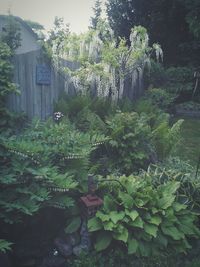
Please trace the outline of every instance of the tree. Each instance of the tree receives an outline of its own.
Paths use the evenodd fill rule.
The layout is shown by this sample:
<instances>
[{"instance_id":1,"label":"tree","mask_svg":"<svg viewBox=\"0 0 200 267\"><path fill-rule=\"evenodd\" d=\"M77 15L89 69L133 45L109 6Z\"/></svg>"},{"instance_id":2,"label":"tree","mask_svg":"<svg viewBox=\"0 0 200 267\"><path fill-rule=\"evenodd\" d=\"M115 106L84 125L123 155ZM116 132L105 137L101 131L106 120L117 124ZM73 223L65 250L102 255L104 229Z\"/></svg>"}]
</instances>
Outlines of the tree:
<instances>
[{"instance_id":1,"label":"tree","mask_svg":"<svg viewBox=\"0 0 200 267\"><path fill-rule=\"evenodd\" d=\"M194 39L190 31L187 21L188 10L184 1L178 0L136 0L132 1L126 0L125 1L119 0L108 0L107 9L108 18L111 26L117 36L125 37L128 41L128 33L134 25L142 25L147 29L150 39L150 43L158 42L162 47L164 54L164 63L169 64L185 64L188 60L193 61L191 59L193 49L191 49L193 39ZM194 55L194 61L197 55L195 50ZM193 4L193 13L196 7ZM185 0L187 2L191 2L186 0Z\"/></svg>"},{"instance_id":2,"label":"tree","mask_svg":"<svg viewBox=\"0 0 200 267\"><path fill-rule=\"evenodd\" d=\"M20 46L20 40L21 42L19 27L14 18L10 15L9 17L8 15L8 23L6 24L2 33L0 36L0 113L1 115L0 130L6 129L4 128L9 128L13 122L11 118L14 117L12 113L7 110L6 104L7 96L11 93L19 93L16 86L12 81L13 75L13 71L12 58L14 54L16 48Z\"/></svg>"},{"instance_id":3,"label":"tree","mask_svg":"<svg viewBox=\"0 0 200 267\"><path fill-rule=\"evenodd\" d=\"M186 17L186 21L188 22L190 30L199 41L200 39L200 1L196 0L183 0L184 3L187 11L188 11Z\"/></svg>"},{"instance_id":4,"label":"tree","mask_svg":"<svg viewBox=\"0 0 200 267\"><path fill-rule=\"evenodd\" d=\"M64 24L64 19L56 16L54 22L54 26L52 30L50 30L49 35L49 39L48 37L47 44L56 52L57 52L62 49L61 45L63 44L64 39L68 36L69 32L69 24Z\"/></svg>"},{"instance_id":5,"label":"tree","mask_svg":"<svg viewBox=\"0 0 200 267\"><path fill-rule=\"evenodd\" d=\"M96 0L95 3L95 7L93 8L94 16L95 17L91 17L91 27L92 29L96 29L97 28L97 24L99 20L99 19L101 16L102 11L101 4L102 6L102 1L98 0Z\"/></svg>"},{"instance_id":6,"label":"tree","mask_svg":"<svg viewBox=\"0 0 200 267\"><path fill-rule=\"evenodd\" d=\"M0 36L0 40L4 43L8 45L11 50L12 53L20 46L21 40L20 26L18 22L16 20L12 15L8 15L10 16L6 16L7 20L7 22L5 26L3 27L2 32Z\"/></svg>"},{"instance_id":7,"label":"tree","mask_svg":"<svg viewBox=\"0 0 200 267\"><path fill-rule=\"evenodd\" d=\"M66 59L79 62L81 67L73 71L66 69L76 90L85 94L87 92L102 97L109 97L114 101L118 101L123 97L125 90L125 80L128 76L132 81L132 89L134 86L138 77L142 78L144 66L149 63L150 58L155 51L157 58L161 55L161 50L159 46L155 44L151 47L149 46L147 30L140 26L133 28L130 33L130 44L129 46L124 38L123 38L117 43L110 28L108 23L100 19L97 24L96 30L91 29L86 33L78 36L73 34L71 34L65 39L63 47L63 54ZM57 52L55 56L58 56Z\"/></svg>"}]
</instances>

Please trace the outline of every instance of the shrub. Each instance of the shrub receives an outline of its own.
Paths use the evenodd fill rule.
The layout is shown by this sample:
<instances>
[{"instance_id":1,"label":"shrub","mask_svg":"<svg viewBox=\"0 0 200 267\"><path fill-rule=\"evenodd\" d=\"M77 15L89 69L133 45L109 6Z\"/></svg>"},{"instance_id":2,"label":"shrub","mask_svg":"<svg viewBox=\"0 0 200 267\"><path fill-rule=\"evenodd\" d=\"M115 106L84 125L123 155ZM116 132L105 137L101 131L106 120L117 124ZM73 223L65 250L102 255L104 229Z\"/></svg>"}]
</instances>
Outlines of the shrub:
<instances>
[{"instance_id":1,"label":"shrub","mask_svg":"<svg viewBox=\"0 0 200 267\"><path fill-rule=\"evenodd\" d=\"M166 111L167 110L171 107L175 100L176 96L173 94L168 93L166 90L159 88L154 88L147 91L146 94L145 98L149 100L154 105L161 109Z\"/></svg>"},{"instance_id":2,"label":"shrub","mask_svg":"<svg viewBox=\"0 0 200 267\"><path fill-rule=\"evenodd\" d=\"M6 106L6 99L9 94L14 92L15 93L19 93L14 83L12 83L13 67L11 63L11 60L12 52L8 45L7 45L0 40L0 63L1 61L0 68L0 115L1 113L0 129L1 131L5 131L12 127L15 120L17 116L8 111L7 107Z\"/></svg>"},{"instance_id":3,"label":"shrub","mask_svg":"<svg viewBox=\"0 0 200 267\"><path fill-rule=\"evenodd\" d=\"M155 186L152 182L152 176L143 174L142 176L125 176L115 177L111 176L107 177L105 188L107 188L107 194L104 198L104 205L101 211L97 212L95 217L88 221L89 231L94 233L94 246L97 251L101 251L106 249L112 245L116 245L128 250L128 254L133 254L144 257L146 256L157 255L165 251L171 251L184 252L191 247L188 241L192 238L199 237L200 233L198 229L195 225L197 218L196 214L189 210L187 205L180 203L175 196L180 186L180 182L174 181L172 176L171 181ZM114 185L113 179L117 179L120 184L116 183ZM108 192L109 187L110 192Z\"/></svg>"},{"instance_id":4,"label":"shrub","mask_svg":"<svg viewBox=\"0 0 200 267\"><path fill-rule=\"evenodd\" d=\"M162 64L159 63L152 60L151 61L151 66L149 70L146 70L145 75L145 79L147 84L153 87L162 87L165 83L167 79L167 76L164 68Z\"/></svg>"},{"instance_id":5,"label":"shrub","mask_svg":"<svg viewBox=\"0 0 200 267\"><path fill-rule=\"evenodd\" d=\"M36 213L43 207L49 206L57 208L63 208L67 210L74 205L75 200L73 194L78 193L82 190L87 187L87 173L89 166L89 154L97 147L98 143L103 141L104 137L101 135L92 135L78 132L67 120L56 124L51 121L44 123L36 121L33 124L20 134L6 138L2 135L0 139L0 164L2 167L0 171L0 205L1 211L0 218L6 224L14 224L23 220L25 216L30 216ZM10 245L4 242L3 245Z\"/></svg>"},{"instance_id":6,"label":"shrub","mask_svg":"<svg viewBox=\"0 0 200 267\"><path fill-rule=\"evenodd\" d=\"M165 120L167 121L163 121L153 130L152 135L153 142L155 146L157 154L159 159L162 160L169 156L170 154L171 153L176 151L176 147L177 148L181 138L180 131L181 126L183 122L183 120L179 120L171 126L170 127L169 121Z\"/></svg>"},{"instance_id":7,"label":"shrub","mask_svg":"<svg viewBox=\"0 0 200 267\"><path fill-rule=\"evenodd\" d=\"M191 209L199 213L200 209L200 175L196 176L196 169L188 163L181 160L175 157L171 157L166 161L158 166L156 165L150 165L147 172L153 179L153 183L157 184L163 184L169 181L175 181L180 182L180 186L177 192L177 196L178 200L182 203L186 203Z\"/></svg>"},{"instance_id":8,"label":"shrub","mask_svg":"<svg viewBox=\"0 0 200 267\"><path fill-rule=\"evenodd\" d=\"M107 121L108 135L110 139L107 146L108 155L112 170L113 169L119 169L120 173L130 173L146 166L150 161L151 148L151 144L149 140L151 140L151 129L148 123L148 118L143 115L139 115L135 112L130 113L126 113L118 112L114 117Z\"/></svg>"},{"instance_id":9,"label":"shrub","mask_svg":"<svg viewBox=\"0 0 200 267\"><path fill-rule=\"evenodd\" d=\"M74 96L69 96L65 94L63 94L55 105L55 110L58 111L58 110L69 117L69 118L73 120L76 116L79 113L83 110L87 108L93 113L94 113L98 116L104 121L105 121L106 117L115 113L117 108L116 104L112 103L112 101L111 100L107 98L95 97L94 98L88 95L81 95L81 94Z\"/></svg>"},{"instance_id":10,"label":"shrub","mask_svg":"<svg viewBox=\"0 0 200 267\"><path fill-rule=\"evenodd\" d=\"M167 80L165 87L169 92L175 93L179 95L179 101L184 101L189 98L187 97L192 97L192 92L194 88L194 69L187 67L171 67L166 70Z\"/></svg>"}]
</instances>

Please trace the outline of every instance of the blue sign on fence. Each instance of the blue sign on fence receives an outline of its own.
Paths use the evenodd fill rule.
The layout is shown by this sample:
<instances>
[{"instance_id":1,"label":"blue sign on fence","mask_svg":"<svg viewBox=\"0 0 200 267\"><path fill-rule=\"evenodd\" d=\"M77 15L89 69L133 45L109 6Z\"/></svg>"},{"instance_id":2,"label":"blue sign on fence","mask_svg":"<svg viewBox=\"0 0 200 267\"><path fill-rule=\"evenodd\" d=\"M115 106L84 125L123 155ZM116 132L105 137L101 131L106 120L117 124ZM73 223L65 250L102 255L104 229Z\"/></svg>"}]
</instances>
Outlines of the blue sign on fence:
<instances>
[{"instance_id":1,"label":"blue sign on fence","mask_svg":"<svg viewBox=\"0 0 200 267\"><path fill-rule=\"evenodd\" d=\"M51 83L51 71L49 66L43 64L41 65L37 65L36 68L36 83L39 85L50 85Z\"/></svg>"}]
</instances>

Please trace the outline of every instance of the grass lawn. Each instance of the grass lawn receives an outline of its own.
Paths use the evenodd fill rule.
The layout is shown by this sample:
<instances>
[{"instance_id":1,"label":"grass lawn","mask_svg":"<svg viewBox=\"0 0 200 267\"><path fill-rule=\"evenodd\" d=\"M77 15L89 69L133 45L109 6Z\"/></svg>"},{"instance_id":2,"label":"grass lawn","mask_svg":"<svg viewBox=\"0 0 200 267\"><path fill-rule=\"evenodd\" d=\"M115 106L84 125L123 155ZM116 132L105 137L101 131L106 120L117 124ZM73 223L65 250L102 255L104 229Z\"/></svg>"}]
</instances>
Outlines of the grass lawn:
<instances>
[{"instance_id":1,"label":"grass lawn","mask_svg":"<svg viewBox=\"0 0 200 267\"><path fill-rule=\"evenodd\" d=\"M177 152L178 156L185 160L189 161L193 166L197 166L198 158L200 154L200 119L196 119L184 118L184 121L182 125L181 132L182 138L180 146Z\"/></svg>"}]
</instances>

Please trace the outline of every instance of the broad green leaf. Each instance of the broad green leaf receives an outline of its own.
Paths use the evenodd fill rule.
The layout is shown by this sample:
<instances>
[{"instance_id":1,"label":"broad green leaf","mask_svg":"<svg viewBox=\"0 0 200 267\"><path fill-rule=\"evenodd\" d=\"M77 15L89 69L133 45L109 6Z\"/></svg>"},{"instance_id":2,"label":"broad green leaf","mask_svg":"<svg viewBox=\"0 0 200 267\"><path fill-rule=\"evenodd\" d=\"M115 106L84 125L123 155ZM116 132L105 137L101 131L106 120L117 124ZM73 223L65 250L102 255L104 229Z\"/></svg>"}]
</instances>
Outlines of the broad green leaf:
<instances>
[{"instance_id":1,"label":"broad green leaf","mask_svg":"<svg viewBox=\"0 0 200 267\"><path fill-rule=\"evenodd\" d=\"M162 234L160 233L162 232L158 232L156 239L158 242L160 244L165 247L167 247L168 241L168 239Z\"/></svg>"},{"instance_id":2,"label":"broad green leaf","mask_svg":"<svg viewBox=\"0 0 200 267\"><path fill-rule=\"evenodd\" d=\"M104 199L104 210L108 213L113 210L116 210L117 209L116 204L111 198L111 196L105 196Z\"/></svg>"},{"instance_id":3,"label":"broad green leaf","mask_svg":"<svg viewBox=\"0 0 200 267\"><path fill-rule=\"evenodd\" d=\"M184 239L183 242L185 246L187 249L191 249L193 247L186 241L188 240Z\"/></svg>"},{"instance_id":4,"label":"broad green leaf","mask_svg":"<svg viewBox=\"0 0 200 267\"><path fill-rule=\"evenodd\" d=\"M69 234L74 232L77 231L81 224L81 219L80 217L77 217L73 218L69 225L65 228L65 233L68 233Z\"/></svg>"},{"instance_id":5,"label":"broad green leaf","mask_svg":"<svg viewBox=\"0 0 200 267\"><path fill-rule=\"evenodd\" d=\"M122 231L120 228L120 232L114 232L113 234L113 238L117 240L124 241L122 242L126 243L128 239L128 230L124 227L123 226Z\"/></svg>"},{"instance_id":6,"label":"broad green leaf","mask_svg":"<svg viewBox=\"0 0 200 267\"><path fill-rule=\"evenodd\" d=\"M131 219L133 222L139 215L139 213L135 210L130 211L126 209L125 211L126 215L128 215Z\"/></svg>"},{"instance_id":7,"label":"broad green leaf","mask_svg":"<svg viewBox=\"0 0 200 267\"><path fill-rule=\"evenodd\" d=\"M123 211L118 212L116 211L111 211L109 215L113 223L116 224L116 223L124 218L125 214Z\"/></svg>"},{"instance_id":8,"label":"broad green leaf","mask_svg":"<svg viewBox=\"0 0 200 267\"><path fill-rule=\"evenodd\" d=\"M130 222L130 226L141 228L143 229L143 223L142 219L138 216L135 220L135 221Z\"/></svg>"},{"instance_id":9,"label":"broad green leaf","mask_svg":"<svg viewBox=\"0 0 200 267\"><path fill-rule=\"evenodd\" d=\"M190 228L188 225L180 224L178 227L178 229L182 232L187 235L194 235L195 234L192 225Z\"/></svg>"},{"instance_id":10,"label":"broad green leaf","mask_svg":"<svg viewBox=\"0 0 200 267\"><path fill-rule=\"evenodd\" d=\"M110 220L110 216L107 214L102 213L104 212L99 211L96 213L96 217L100 219L101 219L102 222L109 221Z\"/></svg>"},{"instance_id":11,"label":"broad green leaf","mask_svg":"<svg viewBox=\"0 0 200 267\"><path fill-rule=\"evenodd\" d=\"M96 217L89 219L88 224L88 228L89 232L97 231L101 229L103 227L100 219Z\"/></svg>"},{"instance_id":12,"label":"broad green leaf","mask_svg":"<svg viewBox=\"0 0 200 267\"><path fill-rule=\"evenodd\" d=\"M162 209L166 209L171 206L175 199L175 195L167 195L163 196L160 200L159 198L159 203L158 203L160 208Z\"/></svg>"},{"instance_id":13,"label":"broad green leaf","mask_svg":"<svg viewBox=\"0 0 200 267\"><path fill-rule=\"evenodd\" d=\"M147 198L146 200L144 200L140 198L134 200L136 206L138 207L142 207L148 202Z\"/></svg>"},{"instance_id":14,"label":"broad green leaf","mask_svg":"<svg viewBox=\"0 0 200 267\"><path fill-rule=\"evenodd\" d=\"M139 246L138 246L141 256L146 257L150 256L151 252L151 247L149 241L148 243L146 242L139 241Z\"/></svg>"},{"instance_id":15,"label":"broad green leaf","mask_svg":"<svg viewBox=\"0 0 200 267\"><path fill-rule=\"evenodd\" d=\"M176 182L172 181L171 182L167 182L169 183L163 185L162 187L163 195L166 195L167 196L175 194L177 190L180 186L180 182Z\"/></svg>"},{"instance_id":16,"label":"broad green leaf","mask_svg":"<svg viewBox=\"0 0 200 267\"><path fill-rule=\"evenodd\" d=\"M152 213L155 214L159 211L159 210L153 207L152 209Z\"/></svg>"},{"instance_id":17,"label":"broad green leaf","mask_svg":"<svg viewBox=\"0 0 200 267\"><path fill-rule=\"evenodd\" d=\"M95 248L97 251L101 251L107 248L110 244L112 240L112 236L110 232L106 231L102 232L103 231L99 232L96 239Z\"/></svg>"},{"instance_id":18,"label":"broad green leaf","mask_svg":"<svg viewBox=\"0 0 200 267\"><path fill-rule=\"evenodd\" d=\"M159 226L162 221L161 217L157 215L153 215L153 217L152 215L148 221L150 223L158 226L158 224Z\"/></svg>"},{"instance_id":19,"label":"broad green leaf","mask_svg":"<svg viewBox=\"0 0 200 267\"><path fill-rule=\"evenodd\" d=\"M183 210L187 208L187 206L183 204L181 204L177 202L173 204L173 207L176 212L180 212L178 211Z\"/></svg>"},{"instance_id":20,"label":"broad green leaf","mask_svg":"<svg viewBox=\"0 0 200 267\"><path fill-rule=\"evenodd\" d=\"M103 226L106 231L112 231L115 227L116 229L116 224L115 224L111 221L107 221L103 223Z\"/></svg>"},{"instance_id":21,"label":"broad green leaf","mask_svg":"<svg viewBox=\"0 0 200 267\"><path fill-rule=\"evenodd\" d=\"M132 254L136 252L138 247L138 241L137 240L133 238L129 238L128 243L128 254Z\"/></svg>"},{"instance_id":22,"label":"broad green leaf","mask_svg":"<svg viewBox=\"0 0 200 267\"><path fill-rule=\"evenodd\" d=\"M166 227L162 225L161 227L162 231L165 235L167 235L171 237L175 240L179 240L184 239L185 236L184 236L183 232L182 232L174 226L172 226Z\"/></svg>"},{"instance_id":23,"label":"broad green leaf","mask_svg":"<svg viewBox=\"0 0 200 267\"><path fill-rule=\"evenodd\" d=\"M131 209L133 206L133 202L134 204L133 198L128 194L123 192L119 192L119 197L124 205L126 207L124 208Z\"/></svg>"},{"instance_id":24,"label":"broad green leaf","mask_svg":"<svg viewBox=\"0 0 200 267\"><path fill-rule=\"evenodd\" d=\"M154 237L158 236L157 235L158 227L156 225L150 224L145 223L144 226L144 228L145 232Z\"/></svg>"}]
</instances>

